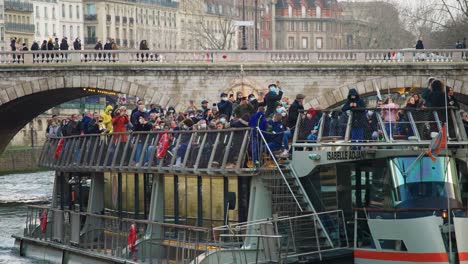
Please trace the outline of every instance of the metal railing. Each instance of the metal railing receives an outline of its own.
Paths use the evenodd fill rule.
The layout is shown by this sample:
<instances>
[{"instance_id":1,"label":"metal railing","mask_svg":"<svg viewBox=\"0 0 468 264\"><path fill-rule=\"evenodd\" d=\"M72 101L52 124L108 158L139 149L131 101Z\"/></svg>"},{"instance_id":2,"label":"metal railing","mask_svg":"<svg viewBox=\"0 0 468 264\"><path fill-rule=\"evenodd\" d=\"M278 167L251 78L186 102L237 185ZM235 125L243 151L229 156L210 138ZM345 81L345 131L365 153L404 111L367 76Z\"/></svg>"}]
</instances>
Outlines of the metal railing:
<instances>
[{"instance_id":1,"label":"metal railing","mask_svg":"<svg viewBox=\"0 0 468 264\"><path fill-rule=\"evenodd\" d=\"M343 50L321 51L189 51L185 50L173 51L165 51L155 50L145 52L160 58L157 60L148 60L157 63L216 63L288 63L344 63L348 62L367 63L445 63L468 62L468 56L465 50L455 49L457 50L422 50L417 52L413 51L399 51L398 54L403 54L396 60L388 57L388 53L395 52L392 50ZM130 63L139 62L137 55L142 51L114 50L105 52L117 59L111 61L102 59L102 51L88 50L83 50L79 51L51 51L57 53L64 53L71 59L67 62L74 63L109 62L116 63ZM49 61L33 61L33 56L50 53L49 51L21 51L25 58L23 63L52 63ZM17 52L1 52L0 57L10 58L17 54ZM97 39L93 37L85 39L86 44L95 44ZM14 63L11 60L0 60L0 64ZM34 25L27 25L26 31L34 30Z\"/></svg>"},{"instance_id":2,"label":"metal railing","mask_svg":"<svg viewBox=\"0 0 468 264\"><path fill-rule=\"evenodd\" d=\"M452 107L448 107L448 121L446 115L445 108L420 108L416 109L400 108L387 109L383 107L381 108L371 108L353 109L352 112L346 112L329 110L325 110L309 118L304 111L300 113L296 127L296 135L293 142L297 146L304 144L316 144L321 145L336 144L349 145L355 143L362 145L375 146L375 142L383 145L399 143L406 145L427 145L432 138L431 133L435 132L438 133L445 122L448 126L448 133L447 135L449 144L460 144L468 140L464 129L459 110Z\"/></svg>"},{"instance_id":3,"label":"metal railing","mask_svg":"<svg viewBox=\"0 0 468 264\"><path fill-rule=\"evenodd\" d=\"M136 132L73 136L60 138L48 138L43 148L39 162L40 166L55 169L61 169L87 171L99 170L104 171L110 170L115 171L171 171L216 174L223 174L227 172L244 173L255 172L254 168L248 165L248 157L247 153L251 152L249 146L251 134L251 129L225 129L221 130Z\"/></svg>"},{"instance_id":4,"label":"metal railing","mask_svg":"<svg viewBox=\"0 0 468 264\"><path fill-rule=\"evenodd\" d=\"M256 128L256 129L261 138L266 149L268 154L269 154L279 172L283 180L283 182L287 187L290 193L298 207L298 208L302 213L303 211L303 209L291 187L286 179L286 178L280 166L277 161L275 156L268 145L268 143L259 127Z\"/></svg>"},{"instance_id":5,"label":"metal railing","mask_svg":"<svg viewBox=\"0 0 468 264\"><path fill-rule=\"evenodd\" d=\"M318 255L321 260L323 252L340 249L349 248L349 243L344 214L342 210L335 210L333 211L309 214L291 217L281 217L266 219L262 219L255 221L217 227L213 228L214 234L228 231L229 235L220 235L221 245L226 244L242 244L247 249L258 246L256 239L249 239L252 237L270 235L275 236L275 247L279 251L280 259L284 260L291 258L302 257L312 255ZM322 228L331 236L329 238L323 234ZM328 243L330 238L333 243Z\"/></svg>"},{"instance_id":6,"label":"metal railing","mask_svg":"<svg viewBox=\"0 0 468 264\"><path fill-rule=\"evenodd\" d=\"M217 248L212 235L212 230L208 228L171 224L144 220L139 220L63 210L42 206L28 206L24 237L77 248L106 257L131 260L137 262L164 263L187 263L192 260L197 263L197 257L204 252ZM128 240L132 224L136 230L136 241L134 247L129 244Z\"/></svg>"}]
</instances>

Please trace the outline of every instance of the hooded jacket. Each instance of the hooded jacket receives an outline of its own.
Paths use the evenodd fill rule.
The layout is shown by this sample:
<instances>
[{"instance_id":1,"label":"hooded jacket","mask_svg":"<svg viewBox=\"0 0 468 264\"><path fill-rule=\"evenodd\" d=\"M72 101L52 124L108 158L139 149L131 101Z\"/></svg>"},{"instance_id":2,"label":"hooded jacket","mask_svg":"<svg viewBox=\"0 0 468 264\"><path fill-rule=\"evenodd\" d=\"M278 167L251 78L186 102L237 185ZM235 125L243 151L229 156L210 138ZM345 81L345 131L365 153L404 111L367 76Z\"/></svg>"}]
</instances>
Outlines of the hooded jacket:
<instances>
[{"instance_id":1,"label":"hooded jacket","mask_svg":"<svg viewBox=\"0 0 468 264\"><path fill-rule=\"evenodd\" d=\"M289 108L287 125L289 128L294 129L296 125L298 116L299 116L299 111L304 110L304 108L296 99L291 105Z\"/></svg>"},{"instance_id":2,"label":"hooded jacket","mask_svg":"<svg viewBox=\"0 0 468 264\"><path fill-rule=\"evenodd\" d=\"M342 106L342 111L344 112L350 110L354 108L365 108L366 106L365 102L360 98L358 93L356 89L352 88L353 89L350 89L348 94L347 101L343 107ZM366 115L365 110L361 110L357 111L353 111L353 116L352 127L355 128L364 128L367 123L367 119ZM351 102L356 104L356 106L351 106Z\"/></svg>"},{"instance_id":3,"label":"hooded jacket","mask_svg":"<svg viewBox=\"0 0 468 264\"><path fill-rule=\"evenodd\" d=\"M103 113L101 113L101 117L103 118L103 122L102 122L105 126L108 133L112 133L113 132L112 117L110 113L108 112L113 110L113 107L110 105L108 105Z\"/></svg>"}]
</instances>

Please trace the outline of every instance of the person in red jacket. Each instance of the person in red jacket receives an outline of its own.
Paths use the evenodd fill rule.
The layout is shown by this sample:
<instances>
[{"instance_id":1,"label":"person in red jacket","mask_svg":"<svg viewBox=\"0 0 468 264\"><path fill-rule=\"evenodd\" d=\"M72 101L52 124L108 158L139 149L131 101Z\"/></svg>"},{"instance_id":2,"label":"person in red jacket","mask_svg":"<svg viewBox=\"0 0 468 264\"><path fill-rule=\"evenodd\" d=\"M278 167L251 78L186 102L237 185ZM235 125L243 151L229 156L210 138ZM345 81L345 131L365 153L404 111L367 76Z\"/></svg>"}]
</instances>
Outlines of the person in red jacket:
<instances>
[{"instance_id":1,"label":"person in red jacket","mask_svg":"<svg viewBox=\"0 0 468 264\"><path fill-rule=\"evenodd\" d=\"M127 142L127 135L125 134L119 134L121 133L125 133L126 131L126 124L128 124L130 120L129 119L128 115L126 113L126 106L122 106L116 111L116 115L112 118L113 132L117 134L115 135L114 136L114 142L118 142L119 138L121 143L123 142Z\"/></svg>"}]
</instances>

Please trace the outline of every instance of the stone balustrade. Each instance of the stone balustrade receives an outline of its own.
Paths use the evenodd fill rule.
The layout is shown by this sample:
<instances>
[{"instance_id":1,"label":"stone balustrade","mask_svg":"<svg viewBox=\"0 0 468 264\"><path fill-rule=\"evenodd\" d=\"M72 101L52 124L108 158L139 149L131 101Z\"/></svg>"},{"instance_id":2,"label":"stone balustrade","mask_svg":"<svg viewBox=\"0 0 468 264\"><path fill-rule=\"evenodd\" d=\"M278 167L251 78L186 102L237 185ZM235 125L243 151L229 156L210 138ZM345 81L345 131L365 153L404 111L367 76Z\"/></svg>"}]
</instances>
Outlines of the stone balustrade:
<instances>
[{"instance_id":1,"label":"stone balustrade","mask_svg":"<svg viewBox=\"0 0 468 264\"><path fill-rule=\"evenodd\" d=\"M105 50L57 51L32 51L0 52L0 64L35 64L68 63L76 64L97 63L127 64L132 63L253 63L369 63L433 63L456 62L468 62L468 50L454 49L456 50L339 50L317 51L187 51L183 50L177 51L167 51Z\"/></svg>"}]
</instances>

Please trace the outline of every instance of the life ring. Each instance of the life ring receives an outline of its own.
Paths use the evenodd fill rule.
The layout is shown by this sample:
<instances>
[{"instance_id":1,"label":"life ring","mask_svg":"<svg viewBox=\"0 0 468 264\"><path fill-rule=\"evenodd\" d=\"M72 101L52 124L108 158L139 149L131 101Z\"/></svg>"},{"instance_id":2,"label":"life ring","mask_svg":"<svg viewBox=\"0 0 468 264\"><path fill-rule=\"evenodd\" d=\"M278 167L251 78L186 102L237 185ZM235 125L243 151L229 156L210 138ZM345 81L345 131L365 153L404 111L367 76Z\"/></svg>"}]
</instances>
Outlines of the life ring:
<instances>
[{"instance_id":1,"label":"life ring","mask_svg":"<svg viewBox=\"0 0 468 264\"><path fill-rule=\"evenodd\" d=\"M44 233L46 232L47 226L47 211L45 208L41 214L40 219L40 224L41 232Z\"/></svg>"},{"instance_id":2,"label":"life ring","mask_svg":"<svg viewBox=\"0 0 468 264\"><path fill-rule=\"evenodd\" d=\"M128 246L130 250L132 252L136 250L135 244L136 244L137 237L137 233L135 224L132 224L130 227L129 233L128 236Z\"/></svg>"},{"instance_id":3,"label":"life ring","mask_svg":"<svg viewBox=\"0 0 468 264\"><path fill-rule=\"evenodd\" d=\"M169 135L166 133L164 133L161 137L158 143L157 152L157 159L163 159L166 153L169 146Z\"/></svg>"},{"instance_id":4,"label":"life ring","mask_svg":"<svg viewBox=\"0 0 468 264\"><path fill-rule=\"evenodd\" d=\"M57 159L60 157L61 152L63 148L64 142L64 140L65 139L61 138L58 143L56 147L54 158Z\"/></svg>"}]
</instances>

